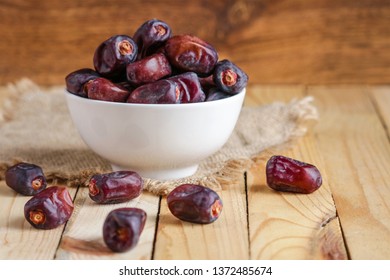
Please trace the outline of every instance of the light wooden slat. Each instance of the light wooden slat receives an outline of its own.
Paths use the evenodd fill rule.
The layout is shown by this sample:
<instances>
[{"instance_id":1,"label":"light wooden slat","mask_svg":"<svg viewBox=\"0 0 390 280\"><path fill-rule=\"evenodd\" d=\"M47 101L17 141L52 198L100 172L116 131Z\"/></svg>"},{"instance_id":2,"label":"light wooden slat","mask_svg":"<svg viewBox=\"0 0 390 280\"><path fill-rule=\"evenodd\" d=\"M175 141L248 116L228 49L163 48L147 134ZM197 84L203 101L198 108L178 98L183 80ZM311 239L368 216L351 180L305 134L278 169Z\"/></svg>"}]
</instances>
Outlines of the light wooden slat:
<instances>
[{"instance_id":1,"label":"light wooden slat","mask_svg":"<svg viewBox=\"0 0 390 280\"><path fill-rule=\"evenodd\" d=\"M313 140L313 136L311 133L288 147L268 152L266 159L273 154L277 153L311 163L317 166L323 175L323 184L320 189L310 195L275 192L266 185L265 169L265 161L255 164L247 174L251 255L251 259L346 259L347 255L335 207L329 187L326 174L326 170L323 165L321 155ZM303 98L305 94L305 86L285 86L283 87L260 87L247 99L247 104L264 104L277 101L288 102L296 98Z\"/></svg>"},{"instance_id":2,"label":"light wooden slat","mask_svg":"<svg viewBox=\"0 0 390 280\"><path fill-rule=\"evenodd\" d=\"M152 258L154 236L159 202L159 197L146 192L142 193L139 197L125 203L102 205L96 203L89 198L87 187L81 187L76 197L75 204L75 212L72 218L69 222L64 233L58 250L56 254L56 259L137 259L139 260ZM147 220L139 241L137 245L129 251L121 253L115 253L109 250L105 244L103 238L102 229L105 218L111 210L123 207L135 207L143 209L147 214Z\"/></svg>"},{"instance_id":3,"label":"light wooden slat","mask_svg":"<svg viewBox=\"0 0 390 280\"><path fill-rule=\"evenodd\" d=\"M238 181L223 187L222 191L217 191L223 202L223 209L219 218L211 224L200 225L182 221L174 217L170 212L167 206L166 197L162 198L159 224L157 234L154 259L212 259L248 259L249 255L248 246L248 239L246 209L244 175Z\"/></svg>"},{"instance_id":4,"label":"light wooden slat","mask_svg":"<svg viewBox=\"0 0 390 280\"><path fill-rule=\"evenodd\" d=\"M1 215L0 224L0 259L53 259L62 235L64 229L64 225L52 230L41 230L33 228L24 218L24 205L31 197L24 196L17 194L5 184L5 181L0 181L0 211ZM76 189L70 187L69 191L72 197L74 197Z\"/></svg>"},{"instance_id":5,"label":"light wooden slat","mask_svg":"<svg viewBox=\"0 0 390 280\"><path fill-rule=\"evenodd\" d=\"M351 259L390 259L390 170L390 149L389 140L370 98L368 89L363 87L309 87L308 93L314 96L318 102L322 118L315 128L316 140L320 151L324 156L324 161L330 185Z\"/></svg>"}]
</instances>

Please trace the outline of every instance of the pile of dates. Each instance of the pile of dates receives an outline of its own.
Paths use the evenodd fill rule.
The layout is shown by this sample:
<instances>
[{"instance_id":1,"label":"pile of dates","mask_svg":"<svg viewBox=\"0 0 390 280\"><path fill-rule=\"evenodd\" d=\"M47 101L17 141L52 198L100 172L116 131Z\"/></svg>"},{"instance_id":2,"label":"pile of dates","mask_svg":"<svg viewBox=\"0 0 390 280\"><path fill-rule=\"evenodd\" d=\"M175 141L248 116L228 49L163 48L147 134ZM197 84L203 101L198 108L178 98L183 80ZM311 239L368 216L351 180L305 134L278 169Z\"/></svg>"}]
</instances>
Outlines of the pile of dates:
<instances>
[{"instance_id":1,"label":"pile of dates","mask_svg":"<svg viewBox=\"0 0 390 280\"><path fill-rule=\"evenodd\" d=\"M159 104L193 103L223 99L241 92L247 86L248 78L246 73L234 63L227 59L219 60L218 53L214 47L198 37L186 34L173 36L170 26L166 23L157 19L151 19L142 24L131 37L126 35L114 35L103 42L97 47L93 56L94 69L85 68L77 70L67 75L65 79L66 87L69 92L79 96L91 99L116 102Z\"/></svg>"}]
</instances>

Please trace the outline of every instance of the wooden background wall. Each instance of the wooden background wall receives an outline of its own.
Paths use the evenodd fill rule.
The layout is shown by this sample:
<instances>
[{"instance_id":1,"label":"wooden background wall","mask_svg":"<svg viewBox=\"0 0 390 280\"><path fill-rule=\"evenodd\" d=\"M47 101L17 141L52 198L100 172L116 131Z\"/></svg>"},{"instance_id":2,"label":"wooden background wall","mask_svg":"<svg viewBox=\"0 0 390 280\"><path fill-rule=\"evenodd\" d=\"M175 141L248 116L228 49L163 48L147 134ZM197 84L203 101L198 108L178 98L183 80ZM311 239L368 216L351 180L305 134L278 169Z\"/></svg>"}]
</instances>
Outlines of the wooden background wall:
<instances>
[{"instance_id":1,"label":"wooden background wall","mask_svg":"<svg viewBox=\"0 0 390 280\"><path fill-rule=\"evenodd\" d=\"M375 84L390 83L390 0L198 0L194 1L172 0L83 0L75 1L53 0L0 0L0 85L15 81L23 76L43 85L62 84L67 73L82 67L92 67L92 57L96 46L111 35L118 34L132 35L137 27L146 20L152 18L159 18L170 24L175 34L192 33L212 43L220 52L220 57L228 57L239 65L249 74L251 83L276 84L359 84L366 83Z\"/></svg>"}]
</instances>

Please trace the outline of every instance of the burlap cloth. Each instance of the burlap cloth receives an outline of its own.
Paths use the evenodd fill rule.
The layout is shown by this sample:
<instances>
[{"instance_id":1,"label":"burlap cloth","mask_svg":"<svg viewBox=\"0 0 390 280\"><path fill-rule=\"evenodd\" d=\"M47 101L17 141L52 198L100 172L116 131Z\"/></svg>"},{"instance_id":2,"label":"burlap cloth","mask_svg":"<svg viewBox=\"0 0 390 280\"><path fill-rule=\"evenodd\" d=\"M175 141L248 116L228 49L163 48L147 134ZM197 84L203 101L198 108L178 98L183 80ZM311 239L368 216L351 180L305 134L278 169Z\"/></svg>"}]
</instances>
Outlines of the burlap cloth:
<instances>
[{"instance_id":1,"label":"burlap cloth","mask_svg":"<svg viewBox=\"0 0 390 280\"><path fill-rule=\"evenodd\" d=\"M6 95L0 108L0 179L4 179L4 174L7 167L19 161L30 162L41 166L50 183L55 184L60 182L69 186L77 186L84 185L93 173L111 172L111 168L108 162L93 152L84 144L72 122L67 108L62 85L48 88L41 88L27 79L23 79L18 82L7 86L0 89L0 94ZM296 99L286 104L277 102L257 107L244 107L241 113L234 131L227 143L220 151L201 162L197 173L193 176L177 180L160 181L145 178L145 190L160 195L164 195L180 184L187 182L203 184L214 189L219 189L242 179L243 174L254 162L267 159L269 155L279 147L304 134L313 120L317 119L317 111L313 104L313 98L309 96L301 99Z\"/></svg>"}]
</instances>

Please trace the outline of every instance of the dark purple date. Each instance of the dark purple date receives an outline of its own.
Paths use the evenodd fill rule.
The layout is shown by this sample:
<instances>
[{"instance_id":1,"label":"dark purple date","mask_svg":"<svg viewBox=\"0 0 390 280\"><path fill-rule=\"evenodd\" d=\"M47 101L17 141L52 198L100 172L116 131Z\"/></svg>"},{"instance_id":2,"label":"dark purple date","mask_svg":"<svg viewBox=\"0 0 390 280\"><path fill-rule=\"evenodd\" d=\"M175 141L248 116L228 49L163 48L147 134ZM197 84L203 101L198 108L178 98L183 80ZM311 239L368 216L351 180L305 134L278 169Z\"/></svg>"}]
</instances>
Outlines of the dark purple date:
<instances>
[{"instance_id":1,"label":"dark purple date","mask_svg":"<svg viewBox=\"0 0 390 280\"><path fill-rule=\"evenodd\" d=\"M95 69L100 75L111 78L120 78L125 77L126 65L136 60L138 52L138 48L136 44L132 38L126 35L115 35L106 40L99 45L95 51L93 59L93 62Z\"/></svg>"},{"instance_id":2,"label":"dark purple date","mask_svg":"<svg viewBox=\"0 0 390 280\"><path fill-rule=\"evenodd\" d=\"M266 167L266 173L267 183L269 187L277 191L294 192L308 194L313 192L319 188L322 184L322 178L318 169L313 165L280 155L274 155L268 161Z\"/></svg>"},{"instance_id":3,"label":"dark purple date","mask_svg":"<svg viewBox=\"0 0 390 280\"><path fill-rule=\"evenodd\" d=\"M46 179L42 170L39 166L29 163L21 162L10 167L6 170L5 175L5 180L7 185L15 191L22 195L29 196L35 195L45 189L47 185Z\"/></svg>"},{"instance_id":4,"label":"dark purple date","mask_svg":"<svg viewBox=\"0 0 390 280\"><path fill-rule=\"evenodd\" d=\"M72 93L83 97L87 97L87 95L84 89L84 85L89 81L99 77L99 74L93 70L88 68L84 68L75 71L67 75L65 79L66 85L67 90Z\"/></svg>"},{"instance_id":5,"label":"dark purple date","mask_svg":"<svg viewBox=\"0 0 390 280\"><path fill-rule=\"evenodd\" d=\"M126 68L127 77L128 83L135 85L139 85L156 81L164 77L171 75L172 71L170 64L167 59L165 55L161 53L159 53L144 58L135 62L128 64Z\"/></svg>"},{"instance_id":6,"label":"dark purple date","mask_svg":"<svg viewBox=\"0 0 390 280\"><path fill-rule=\"evenodd\" d=\"M98 100L116 102L125 102L127 99L130 93L127 89L116 84L105 78L100 77L95 79L91 80L85 84L84 89L89 99L93 99Z\"/></svg>"},{"instance_id":7,"label":"dark purple date","mask_svg":"<svg viewBox=\"0 0 390 280\"><path fill-rule=\"evenodd\" d=\"M167 199L168 207L171 213L178 219L194 223L206 224L214 222L220 215L223 207L222 201L216 192L204 186L191 184L184 184L177 187L168 194Z\"/></svg>"},{"instance_id":8,"label":"dark purple date","mask_svg":"<svg viewBox=\"0 0 390 280\"><path fill-rule=\"evenodd\" d=\"M194 72L187 72L185 73L168 78L168 79L177 83L181 98L180 99L180 103L190 103L201 102L205 101L206 96L205 95L200 84L198 77Z\"/></svg>"},{"instance_id":9,"label":"dark purple date","mask_svg":"<svg viewBox=\"0 0 390 280\"><path fill-rule=\"evenodd\" d=\"M129 250L133 248L138 242L146 221L147 216L146 212L141 209L137 208L132 208L122 208L116 209L110 212L107 216L104 222L103 227L103 238L105 243L109 249L115 252L124 252Z\"/></svg>"},{"instance_id":10,"label":"dark purple date","mask_svg":"<svg viewBox=\"0 0 390 280\"><path fill-rule=\"evenodd\" d=\"M230 61L225 59L218 62L215 67L213 74L213 79L216 86L226 93L233 95L238 93L242 91L246 86L248 81L248 77L246 73L240 68L235 64Z\"/></svg>"},{"instance_id":11,"label":"dark purple date","mask_svg":"<svg viewBox=\"0 0 390 280\"><path fill-rule=\"evenodd\" d=\"M57 186L54 186L47 188L34 196L25 204L24 209L24 214L27 221L34 227L38 229L52 229L57 227L63 224L68 221L72 214L74 207L73 202L70 195L68 191L65 187Z\"/></svg>"},{"instance_id":12,"label":"dark purple date","mask_svg":"<svg viewBox=\"0 0 390 280\"><path fill-rule=\"evenodd\" d=\"M131 171L117 171L113 172L104 174L96 174L92 176L90 180L88 185L89 189L89 195L92 200L100 204L119 203L125 202L135 198L141 195L143 188L143 181L139 174L135 172Z\"/></svg>"},{"instance_id":13,"label":"dark purple date","mask_svg":"<svg viewBox=\"0 0 390 280\"><path fill-rule=\"evenodd\" d=\"M165 80L160 80L155 82L146 84L138 87L132 92L127 100L128 103L158 104L171 104L180 103L181 99L181 93L178 85L176 82L164 79Z\"/></svg>"},{"instance_id":14,"label":"dark purple date","mask_svg":"<svg viewBox=\"0 0 390 280\"><path fill-rule=\"evenodd\" d=\"M171 37L172 32L170 26L166 23L160 20L156 19L152 19L145 22L138 28L133 36L133 38L137 45L139 50L138 53L138 59L141 59L154 53Z\"/></svg>"},{"instance_id":15,"label":"dark purple date","mask_svg":"<svg viewBox=\"0 0 390 280\"><path fill-rule=\"evenodd\" d=\"M166 42L165 47L165 52L170 63L175 67L181 71L186 72L194 72L201 76L207 76L213 71L214 67L218 60L218 54L214 47L209 44L201 39L195 36L189 35L177 35L172 37Z\"/></svg>"}]
</instances>

